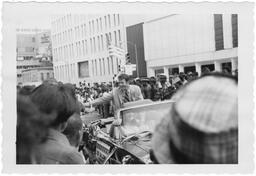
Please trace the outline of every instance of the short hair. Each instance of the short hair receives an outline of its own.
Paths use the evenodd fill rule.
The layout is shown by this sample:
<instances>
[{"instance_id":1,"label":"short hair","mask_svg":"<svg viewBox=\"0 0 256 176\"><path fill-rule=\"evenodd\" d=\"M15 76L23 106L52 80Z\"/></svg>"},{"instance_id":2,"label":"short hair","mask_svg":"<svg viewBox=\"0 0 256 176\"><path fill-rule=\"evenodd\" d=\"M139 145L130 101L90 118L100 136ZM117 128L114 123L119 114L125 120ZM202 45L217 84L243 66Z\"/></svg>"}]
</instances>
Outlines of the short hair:
<instances>
[{"instance_id":1,"label":"short hair","mask_svg":"<svg viewBox=\"0 0 256 176\"><path fill-rule=\"evenodd\" d=\"M35 87L33 86L25 86L21 88L18 93L21 95L26 95L24 96L29 95L30 95Z\"/></svg>"},{"instance_id":2,"label":"short hair","mask_svg":"<svg viewBox=\"0 0 256 176\"><path fill-rule=\"evenodd\" d=\"M42 84L35 89L34 90L31 95L31 99L34 104L38 106L39 110L44 113L49 114L56 112L56 116L51 124L51 126L56 126L62 123L67 121L70 116L76 112L79 107L76 99L71 93L71 92L65 85L61 84L56 85L54 84Z\"/></svg>"},{"instance_id":3,"label":"short hair","mask_svg":"<svg viewBox=\"0 0 256 176\"><path fill-rule=\"evenodd\" d=\"M32 103L28 96L23 96L25 95L18 94L17 97L17 110L16 143L16 163L19 164L28 164L32 162L30 156L32 152L33 147L45 141L48 131L47 117L46 116L45 118L43 114L39 112L38 108Z\"/></svg>"},{"instance_id":4,"label":"short hair","mask_svg":"<svg viewBox=\"0 0 256 176\"><path fill-rule=\"evenodd\" d=\"M67 137L71 145L76 147L79 143L80 142L79 140L81 136L80 137L79 131L82 130L83 124L81 119L79 115L79 114L76 113L74 114L69 118L67 122L67 126L63 132Z\"/></svg>"},{"instance_id":5,"label":"short hair","mask_svg":"<svg viewBox=\"0 0 256 176\"><path fill-rule=\"evenodd\" d=\"M129 80L129 76L126 74L121 74L118 76L118 80L125 80L127 83Z\"/></svg>"}]
</instances>

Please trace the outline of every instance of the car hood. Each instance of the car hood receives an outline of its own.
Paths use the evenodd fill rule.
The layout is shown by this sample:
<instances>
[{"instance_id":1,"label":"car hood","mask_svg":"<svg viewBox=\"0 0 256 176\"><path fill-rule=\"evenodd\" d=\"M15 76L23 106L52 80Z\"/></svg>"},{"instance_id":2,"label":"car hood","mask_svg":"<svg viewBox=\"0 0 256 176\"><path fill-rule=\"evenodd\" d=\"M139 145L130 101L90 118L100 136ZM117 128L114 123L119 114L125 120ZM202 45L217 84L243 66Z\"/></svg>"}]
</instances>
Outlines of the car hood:
<instances>
[{"instance_id":1,"label":"car hood","mask_svg":"<svg viewBox=\"0 0 256 176\"><path fill-rule=\"evenodd\" d=\"M128 140L123 143L123 148L132 154L141 159L144 161L144 158L147 158L149 156L149 152L151 148L151 144L152 134L149 134L140 136L142 135L135 136Z\"/></svg>"}]
</instances>

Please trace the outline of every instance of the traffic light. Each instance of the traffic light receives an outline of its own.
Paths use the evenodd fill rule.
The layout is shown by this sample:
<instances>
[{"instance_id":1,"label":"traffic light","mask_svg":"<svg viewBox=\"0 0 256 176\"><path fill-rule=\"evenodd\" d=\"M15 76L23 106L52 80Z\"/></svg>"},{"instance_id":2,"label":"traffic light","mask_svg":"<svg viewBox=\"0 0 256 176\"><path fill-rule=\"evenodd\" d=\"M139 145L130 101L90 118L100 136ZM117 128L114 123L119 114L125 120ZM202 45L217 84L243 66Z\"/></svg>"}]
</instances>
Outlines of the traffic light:
<instances>
[{"instance_id":1,"label":"traffic light","mask_svg":"<svg viewBox=\"0 0 256 176\"><path fill-rule=\"evenodd\" d=\"M131 64L130 54L128 52L125 56L126 60L126 64Z\"/></svg>"},{"instance_id":2,"label":"traffic light","mask_svg":"<svg viewBox=\"0 0 256 176\"><path fill-rule=\"evenodd\" d=\"M118 72L121 72L121 67L122 66L118 65Z\"/></svg>"}]
</instances>

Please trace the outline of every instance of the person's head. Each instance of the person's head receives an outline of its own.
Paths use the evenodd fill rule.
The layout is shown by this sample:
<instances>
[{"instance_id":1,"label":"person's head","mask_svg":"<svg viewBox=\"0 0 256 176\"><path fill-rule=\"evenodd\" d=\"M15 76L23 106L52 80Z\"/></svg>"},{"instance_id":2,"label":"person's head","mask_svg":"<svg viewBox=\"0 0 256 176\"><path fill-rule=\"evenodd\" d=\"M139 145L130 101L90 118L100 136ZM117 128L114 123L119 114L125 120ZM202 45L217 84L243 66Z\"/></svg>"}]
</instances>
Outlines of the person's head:
<instances>
[{"instance_id":1,"label":"person's head","mask_svg":"<svg viewBox=\"0 0 256 176\"><path fill-rule=\"evenodd\" d=\"M79 107L75 96L71 93L70 88L62 84L54 85L56 84L42 84L33 91L31 95L31 99L34 104L38 107L40 111L44 113L52 116L54 120L52 121L50 127L60 131L62 131L65 129L68 118L72 115L77 111L78 111Z\"/></svg>"},{"instance_id":2,"label":"person's head","mask_svg":"<svg viewBox=\"0 0 256 176\"><path fill-rule=\"evenodd\" d=\"M19 164L29 164L36 163L36 161L34 155L35 154L34 147L44 142L46 138L48 131L48 126L47 121L49 121L48 117L43 114L39 112L38 108L32 103L28 96L21 95L17 95L17 117L16 144L16 163Z\"/></svg>"},{"instance_id":3,"label":"person's head","mask_svg":"<svg viewBox=\"0 0 256 176\"><path fill-rule=\"evenodd\" d=\"M211 72L209 68L208 67L204 67L202 70L202 75L207 74Z\"/></svg>"},{"instance_id":4,"label":"person's head","mask_svg":"<svg viewBox=\"0 0 256 176\"><path fill-rule=\"evenodd\" d=\"M23 86L19 91L18 93L21 95L28 96L30 95L35 87L33 86Z\"/></svg>"},{"instance_id":5,"label":"person's head","mask_svg":"<svg viewBox=\"0 0 256 176\"><path fill-rule=\"evenodd\" d=\"M120 74L118 77L118 84L119 88L127 88L129 85L129 76L126 74Z\"/></svg>"},{"instance_id":6,"label":"person's head","mask_svg":"<svg viewBox=\"0 0 256 176\"><path fill-rule=\"evenodd\" d=\"M223 68L223 73L228 74L232 73L231 72L231 71L230 67L226 66Z\"/></svg>"},{"instance_id":7,"label":"person's head","mask_svg":"<svg viewBox=\"0 0 256 176\"><path fill-rule=\"evenodd\" d=\"M215 73L202 76L198 79L192 81L185 85L175 93L173 99L176 102L171 105L169 112L156 127L152 141L152 147L155 156L158 162L164 164L174 163L201 164L225 164L238 163L238 89L237 80L233 77L229 75Z\"/></svg>"},{"instance_id":8,"label":"person's head","mask_svg":"<svg viewBox=\"0 0 256 176\"><path fill-rule=\"evenodd\" d=\"M68 119L67 124L67 126L63 132L67 137L71 145L75 147L78 147L82 139L82 121L79 114L75 113Z\"/></svg>"}]
</instances>

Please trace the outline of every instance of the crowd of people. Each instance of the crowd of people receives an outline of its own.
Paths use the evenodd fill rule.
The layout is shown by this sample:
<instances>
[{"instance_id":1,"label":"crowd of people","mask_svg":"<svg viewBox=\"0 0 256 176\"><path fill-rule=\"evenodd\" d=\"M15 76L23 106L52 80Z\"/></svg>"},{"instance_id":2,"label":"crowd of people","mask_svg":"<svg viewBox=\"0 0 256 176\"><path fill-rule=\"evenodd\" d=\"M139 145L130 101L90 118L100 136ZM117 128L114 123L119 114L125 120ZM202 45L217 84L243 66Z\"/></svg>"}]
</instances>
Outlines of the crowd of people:
<instances>
[{"instance_id":1,"label":"crowd of people","mask_svg":"<svg viewBox=\"0 0 256 176\"><path fill-rule=\"evenodd\" d=\"M165 117L156 129L156 134L153 141L153 151L152 155L156 163L176 163L169 159L172 157L169 145L169 141L173 139L172 148L183 156L186 163L233 163L237 161L236 149L237 141L237 116L236 111L237 95L236 91L237 87L237 73L234 77L229 73L215 74L214 79L202 79L208 76L207 71L199 79L197 73L179 73L168 79L163 75L156 77L132 79L127 74L120 74L115 82L107 84L105 83L91 85L85 82L81 82L77 85L59 82L54 79L47 80L37 87L33 86L29 86L19 87L17 91L17 123L16 160L17 164L85 164L86 160L79 145L82 139L82 128L83 124L80 116L85 111L85 107L95 107L98 112L105 118L112 115L127 102L145 99L150 99L153 101L160 101L173 98L177 96L177 103L171 115L177 117L176 122L170 121L171 117ZM229 152L227 156L220 156L216 159L210 154L201 154L207 159L201 158L195 160L181 151L184 147L177 145L183 143L177 140L177 136L186 140L199 146L201 140L196 138L188 132L184 138L184 132L180 132L177 126L171 130L178 129L172 134L179 134L176 136L170 136L170 126L178 123L178 121L186 122L195 129L195 133L201 135L213 132L215 136L209 135L209 139L223 139L217 134L229 133L231 129L233 136L232 140L227 139L227 145L236 148ZM217 99L215 97L211 98L207 93L212 94L216 93L221 98ZM208 110L209 115L206 118L206 120L202 120L205 115L204 110ZM186 85L193 85L193 82L200 82L195 86L183 86ZM221 152L227 152L228 148L222 148ZM223 101L225 94L230 95ZM197 117L195 110L200 109ZM221 77L228 79L221 82ZM208 102L208 106L205 106L203 101ZM208 91L203 95L199 95L204 91ZM222 103L230 103L228 107ZM218 114L220 111L215 108L220 108L222 113ZM229 77L236 81L229 81ZM194 106L198 102L202 103L199 105ZM192 97L187 92L194 94ZM212 80L213 85L208 83ZM188 90L180 88L187 87ZM233 90L226 89L225 86ZM225 106L229 110L223 109ZM218 144L223 147L223 143ZM168 150L163 148L168 146ZM210 150L211 146L206 146ZM214 111L214 115L210 114ZM188 140L188 136L192 137ZM159 145L162 143L166 145Z\"/></svg>"}]
</instances>

